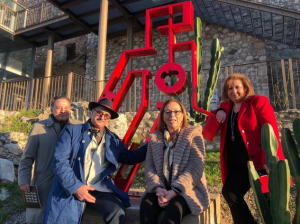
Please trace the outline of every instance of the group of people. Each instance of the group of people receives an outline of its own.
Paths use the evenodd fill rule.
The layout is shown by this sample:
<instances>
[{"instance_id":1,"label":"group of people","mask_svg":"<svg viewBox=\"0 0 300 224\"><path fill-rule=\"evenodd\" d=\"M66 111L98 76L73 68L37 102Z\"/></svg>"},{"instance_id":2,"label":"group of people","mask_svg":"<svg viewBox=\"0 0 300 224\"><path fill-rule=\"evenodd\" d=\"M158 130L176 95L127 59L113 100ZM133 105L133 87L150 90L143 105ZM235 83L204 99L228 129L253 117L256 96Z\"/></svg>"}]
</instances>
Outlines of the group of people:
<instances>
[{"instance_id":1,"label":"group of people","mask_svg":"<svg viewBox=\"0 0 300 224\"><path fill-rule=\"evenodd\" d=\"M125 223L125 208L130 206L128 194L118 189L110 176L118 169L118 163L131 164L139 163L145 160L145 175L147 188L142 198L140 208L140 224L153 224L158 223L158 215L163 211L165 212L160 223L180 223L183 217L189 214L198 215L209 207L209 195L204 171L205 161L205 148L201 126L193 126L188 124L186 111L182 103L174 98L165 102L160 110L159 121L156 131L149 134L150 138L148 143L136 150L130 151L122 143L119 137L107 128L108 122L118 117L118 113L114 111L110 100L105 98L98 101L89 103L90 119L83 124L76 124L75 120L69 119L71 110L70 100L65 97L54 98L51 108L51 115L49 119L35 123L29 136L27 144L20 162L18 180L20 189L25 192L30 192L29 185L37 185L42 207L41 209L27 209L26 218L27 223L64 224L80 223L86 206L90 207L102 214L105 223L120 224ZM235 224L248 224L256 223L243 197L250 188L247 166L247 161L252 160L257 170L268 170L264 152L261 145L261 128L263 124L268 123L272 125L279 143L278 154L279 159L283 159L276 120L273 108L266 97L255 95L250 80L242 74L233 74L227 78L224 84L222 95L223 101L218 109L213 112L221 125L220 160L223 185L222 193L230 208Z\"/></svg>"}]
</instances>

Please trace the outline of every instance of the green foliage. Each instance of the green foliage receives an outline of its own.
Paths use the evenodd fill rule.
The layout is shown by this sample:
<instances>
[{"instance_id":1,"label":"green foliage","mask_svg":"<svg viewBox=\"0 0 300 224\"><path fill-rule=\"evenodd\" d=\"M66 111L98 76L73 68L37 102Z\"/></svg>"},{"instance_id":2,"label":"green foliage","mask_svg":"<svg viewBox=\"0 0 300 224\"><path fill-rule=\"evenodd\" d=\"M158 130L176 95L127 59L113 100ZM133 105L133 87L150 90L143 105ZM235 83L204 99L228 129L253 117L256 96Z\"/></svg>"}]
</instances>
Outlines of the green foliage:
<instances>
[{"instance_id":1,"label":"green foliage","mask_svg":"<svg viewBox=\"0 0 300 224\"><path fill-rule=\"evenodd\" d=\"M213 38L211 45L211 52L212 58L211 56L209 75L206 89L204 98L202 103L201 100L201 94L200 87L202 80L201 72L202 64L202 39L201 35L202 31L202 24L200 18L196 17L195 22L195 41L197 45L197 74L198 78L197 89L192 91L197 91L197 106L209 111L210 107L210 102L213 96L216 86L219 75L220 68L221 64L220 62L221 54L224 48L220 46L218 38ZM202 114L194 111L192 107L192 92L191 75L190 71L187 72L188 80L188 89L190 105L190 114L192 123L203 123L206 117Z\"/></svg>"},{"instance_id":2,"label":"green foliage","mask_svg":"<svg viewBox=\"0 0 300 224\"><path fill-rule=\"evenodd\" d=\"M266 156L266 162L269 169L269 182L268 182L270 197L270 207L269 207L265 197L261 192L261 187L258 175L251 160L248 162L249 176L249 180L254 193L255 199L259 212L264 223L269 224L286 224L290 223L290 212L289 208L290 190L290 173L288 164L287 160L279 160L277 156L277 152L278 144L273 128L270 124L264 124L261 131L262 146L265 152Z\"/></svg>"},{"instance_id":3,"label":"green foliage","mask_svg":"<svg viewBox=\"0 0 300 224\"><path fill-rule=\"evenodd\" d=\"M20 121L18 117L7 117L3 120L5 120L5 122L4 126L0 128L0 132L20 132L24 133L28 135L31 129L32 129L32 125L29 121L29 123L22 123L22 121Z\"/></svg>"},{"instance_id":4,"label":"green foliage","mask_svg":"<svg viewBox=\"0 0 300 224\"><path fill-rule=\"evenodd\" d=\"M35 110L31 109L27 110L21 110L18 115L18 117L27 117L29 118L33 117L37 117L40 113L41 115L42 110L40 109Z\"/></svg>"},{"instance_id":5,"label":"green foliage","mask_svg":"<svg viewBox=\"0 0 300 224\"><path fill-rule=\"evenodd\" d=\"M147 188L146 187L145 172L144 163L143 163L140 168L131 187L132 188L143 189Z\"/></svg>"},{"instance_id":6,"label":"green foliage","mask_svg":"<svg viewBox=\"0 0 300 224\"><path fill-rule=\"evenodd\" d=\"M221 186L222 184L221 179L220 160L220 152L218 151L206 151L206 159L204 171L205 174L207 179L207 184L210 186L217 186L215 185Z\"/></svg>"},{"instance_id":7,"label":"green foliage","mask_svg":"<svg viewBox=\"0 0 300 224\"><path fill-rule=\"evenodd\" d=\"M131 142L136 143L140 143L137 137L133 137L135 138L132 138Z\"/></svg>"},{"instance_id":8,"label":"green foliage","mask_svg":"<svg viewBox=\"0 0 300 224\"><path fill-rule=\"evenodd\" d=\"M5 120L5 124L1 127L0 128L0 132L20 132L24 133L28 135L33 126L31 122L25 123L24 123L19 119L22 117L29 117L29 118L38 116L41 112L41 110L33 110L31 109L27 111L25 110L21 110L17 115L5 117L4 122Z\"/></svg>"},{"instance_id":9,"label":"green foliage","mask_svg":"<svg viewBox=\"0 0 300 224\"><path fill-rule=\"evenodd\" d=\"M296 200L296 212L293 220L293 224L299 224L300 222L300 160L299 156L300 140L300 119L295 119L293 123L294 137L297 141L294 141L291 131L285 127L282 131L282 140L281 138L283 152L285 157L288 161L288 162L294 182L296 186L297 195Z\"/></svg>"},{"instance_id":10,"label":"green foliage","mask_svg":"<svg viewBox=\"0 0 300 224\"><path fill-rule=\"evenodd\" d=\"M12 184L0 184L0 189L4 188L9 191L10 195L8 198L3 201L0 200L0 224L4 224L8 219L9 216L14 215L14 213L19 213L25 211L24 206L23 208L22 196L21 191L20 191L17 183L16 182Z\"/></svg>"}]
</instances>

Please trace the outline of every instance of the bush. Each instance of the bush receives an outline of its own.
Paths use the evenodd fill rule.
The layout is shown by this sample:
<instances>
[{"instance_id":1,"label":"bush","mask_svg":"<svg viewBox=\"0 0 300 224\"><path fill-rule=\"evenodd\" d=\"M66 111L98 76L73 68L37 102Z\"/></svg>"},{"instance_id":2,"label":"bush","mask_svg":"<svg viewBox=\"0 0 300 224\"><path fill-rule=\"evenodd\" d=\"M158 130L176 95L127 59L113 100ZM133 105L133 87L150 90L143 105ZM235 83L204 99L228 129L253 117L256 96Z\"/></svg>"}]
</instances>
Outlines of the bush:
<instances>
[{"instance_id":1,"label":"bush","mask_svg":"<svg viewBox=\"0 0 300 224\"><path fill-rule=\"evenodd\" d=\"M1 127L0 125L0 132L21 132L26 134L27 135L28 135L33 126L31 122L25 123L23 123L20 119L20 117L34 117L38 116L41 112L41 110L33 110L31 109L27 111L25 110L20 111L17 115L13 116L9 116L4 118L5 124Z\"/></svg>"}]
</instances>

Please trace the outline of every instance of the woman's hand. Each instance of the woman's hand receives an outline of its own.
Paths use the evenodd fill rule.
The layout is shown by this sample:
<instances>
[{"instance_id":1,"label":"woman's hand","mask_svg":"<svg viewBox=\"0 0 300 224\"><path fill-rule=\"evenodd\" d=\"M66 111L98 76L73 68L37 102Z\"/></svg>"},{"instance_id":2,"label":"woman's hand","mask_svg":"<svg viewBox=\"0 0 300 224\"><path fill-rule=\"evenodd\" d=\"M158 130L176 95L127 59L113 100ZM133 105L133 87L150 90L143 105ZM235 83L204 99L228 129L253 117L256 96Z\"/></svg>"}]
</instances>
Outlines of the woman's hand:
<instances>
[{"instance_id":1,"label":"woman's hand","mask_svg":"<svg viewBox=\"0 0 300 224\"><path fill-rule=\"evenodd\" d=\"M168 202L165 198L166 193L167 195L167 190L163 188L159 187L158 187L155 192L157 197L158 197L158 202L160 206L160 207L167 206Z\"/></svg>"},{"instance_id":2,"label":"woman's hand","mask_svg":"<svg viewBox=\"0 0 300 224\"><path fill-rule=\"evenodd\" d=\"M262 165L265 170L266 170L267 174L269 174L269 169L265 163L264 165Z\"/></svg>"},{"instance_id":3,"label":"woman's hand","mask_svg":"<svg viewBox=\"0 0 300 224\"><path fill-rule=\"evenodd\" d=\"M225 112L226 111L220 110L219 110L216 115L216 118L218 122L222 123L226 120L226 116L227 116Z\"/></svg>"},{"instance_id":4,"label":"woman's hand","mask_svg":"<svg viewBox=\"0 0 300 224\"><path fill-rule=\"evenodd\" d=\"M177 195L173 190L171 190L167 191L167 194L165 196L165 197L168 201L168 202L172 199Z\"/></svg>"}]
</instances>

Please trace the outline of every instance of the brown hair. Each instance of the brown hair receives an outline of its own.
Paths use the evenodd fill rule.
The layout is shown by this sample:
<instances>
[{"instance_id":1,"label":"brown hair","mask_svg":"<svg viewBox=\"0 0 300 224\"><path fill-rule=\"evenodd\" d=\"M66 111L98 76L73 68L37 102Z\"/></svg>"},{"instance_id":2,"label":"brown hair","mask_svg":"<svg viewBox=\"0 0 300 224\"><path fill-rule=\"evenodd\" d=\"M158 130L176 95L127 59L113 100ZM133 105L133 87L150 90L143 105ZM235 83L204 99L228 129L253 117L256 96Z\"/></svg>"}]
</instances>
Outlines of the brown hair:
<instances>
[{"instance_id":1,"label":"brown hair","mask_svg":"<svg viewBox=\"0 0 300 224\"><path fill-rule=\"evenodd\" d=\"M183 122L181 127L184 127L188 125L187 117L186 112L186 111L183 105L179 100L175 99L169 99L171 100L167 100L163 105L160 110L158 126L157 125L157 130L158 130L162 133L164 133L165 125L165 123L163 119L163 116L165 108L169 103L174 102L178 104L179 104L180 107L183 115Z\"/></svg>"},{"instance_id":2,"label":"brown hair","mask_svg":"<svg viewBox=\"0 0 300 224\"><path fill-rule=\"evenodd\" d=\"M253 87L249 78L242 74L238 73L233 73L235 74L231 74L225 81L223 86L222 95L222 100L224 101L229 100L228 93L229 86L230 86L233 80L237 80L237 79L241 80L242 83L244 88L245 88L246 96L245 98L251 97L251 96L255 95L254 92Z\"/></svg>"},{"instance_id":3,"label":"brown hair","mask_svg":"<svg viewBox=\"0 0 300 224\"><path fill-rule=\"evenodd\" d=\"M51 108L53 108L56 101L60 99L64 99L67 100L71 105L70 99L68 97L64 96L55 96L52 102L51 103Z\"/></svg>"}]
</instances>

